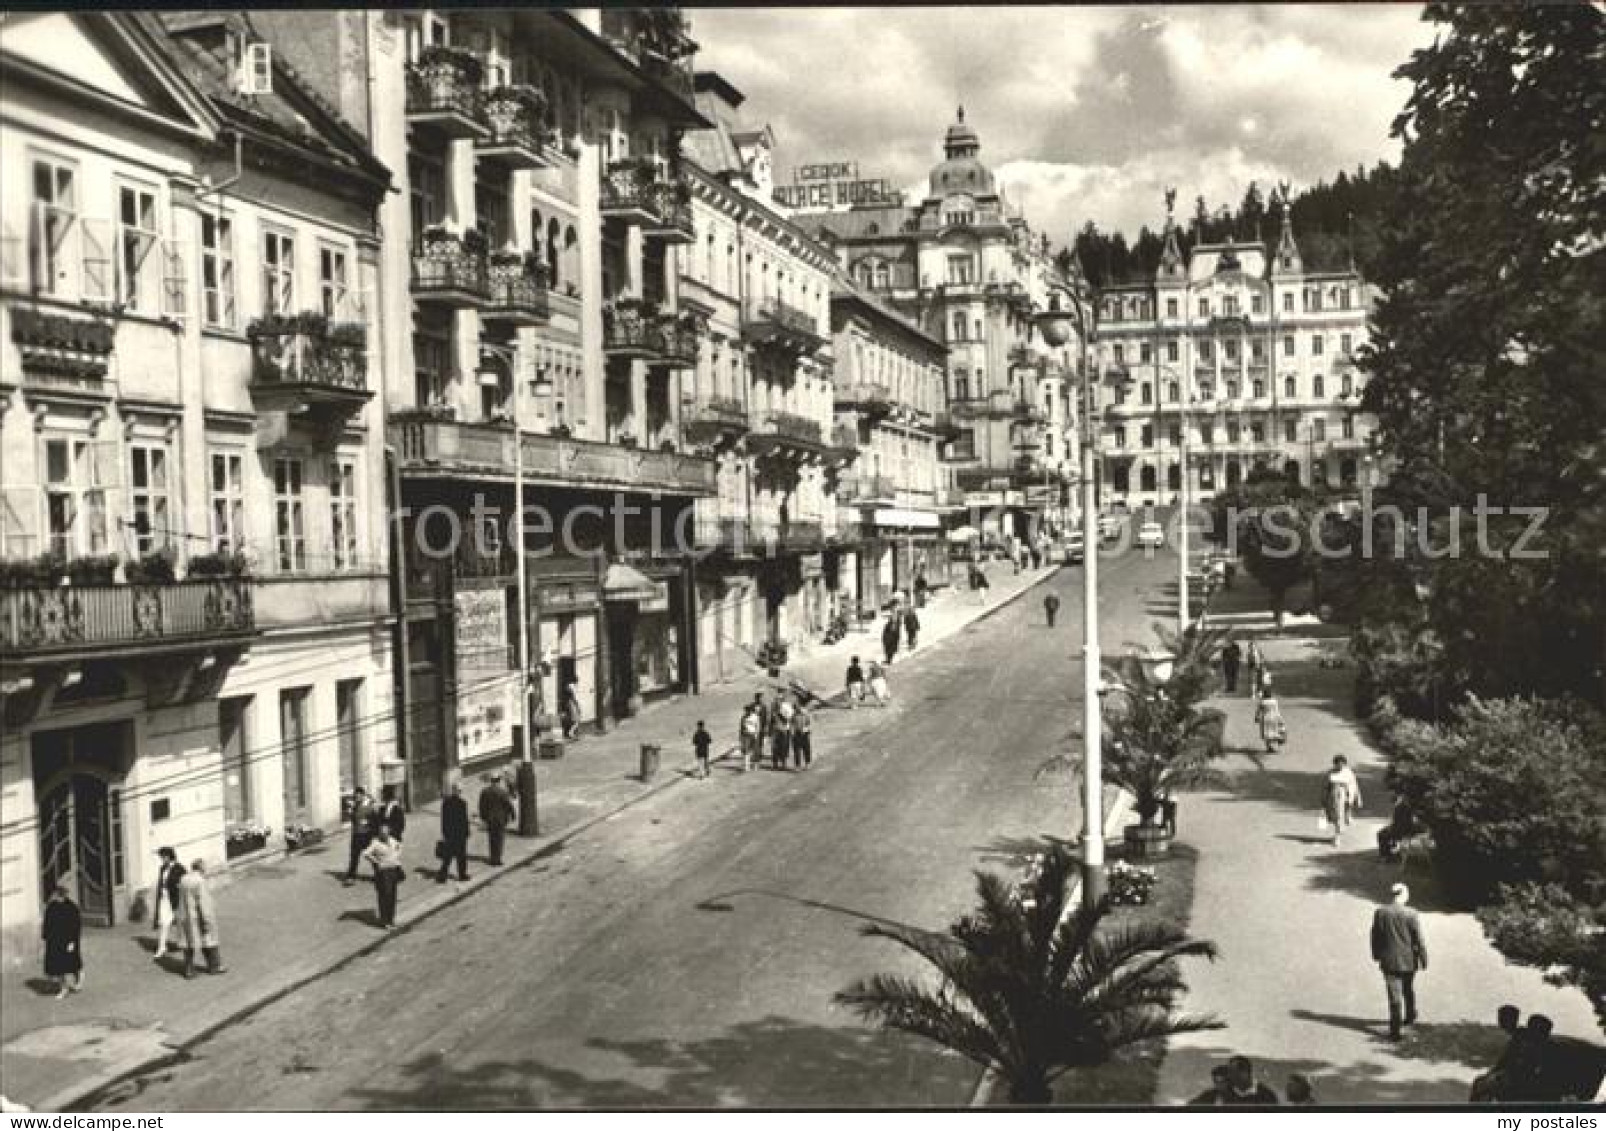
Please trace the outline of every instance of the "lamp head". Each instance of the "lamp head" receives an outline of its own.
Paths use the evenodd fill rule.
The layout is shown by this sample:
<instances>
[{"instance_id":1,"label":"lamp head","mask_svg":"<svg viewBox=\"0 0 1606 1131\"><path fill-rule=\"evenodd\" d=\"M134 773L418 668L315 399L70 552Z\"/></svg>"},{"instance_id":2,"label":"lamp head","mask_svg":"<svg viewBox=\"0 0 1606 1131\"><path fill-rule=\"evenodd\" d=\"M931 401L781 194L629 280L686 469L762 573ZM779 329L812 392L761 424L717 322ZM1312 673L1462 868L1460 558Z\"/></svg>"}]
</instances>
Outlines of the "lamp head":
<instances>
[{"instance_id":1,"label":"lamp head","mask_svg":"<svg viewBox=\"0 0 1606 1131\"><path fill-rule=\"evenodd\" d=\"M1070 311L1058 309L1057 304L1054 308L1036 313L1033 318L1046 345L1056 348L1063 346L1070 341L1073 331Z\"/></svg>"}]
</instances>

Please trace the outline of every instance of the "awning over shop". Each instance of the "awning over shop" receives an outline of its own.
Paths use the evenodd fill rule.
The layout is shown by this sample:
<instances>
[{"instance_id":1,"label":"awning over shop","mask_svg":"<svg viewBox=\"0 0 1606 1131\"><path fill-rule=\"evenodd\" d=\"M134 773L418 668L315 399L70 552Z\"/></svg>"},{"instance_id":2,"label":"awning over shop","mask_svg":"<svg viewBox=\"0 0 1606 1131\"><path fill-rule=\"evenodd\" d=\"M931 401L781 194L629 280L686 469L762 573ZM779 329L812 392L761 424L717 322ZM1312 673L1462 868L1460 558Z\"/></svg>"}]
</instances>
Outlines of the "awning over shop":
<instances>
[{"instance_id":1,"label":"awning over shop","mask_svg":"<svg viewBox=\"0 0 1606 1131\"><path fill-rule=\"evenodd\" d=\"M623 563L614 563L609 565L605 574L603 586L604 600L614 602L639 602L652 601L659 596L660 590L656 583L639 571Z\"/></svg>"},{"instance_id":2,"label":"awning over shop","mask_svg":"<svg viewBox=\"0 0 1606 1131\"><path fill-rule=\"evenodd\" d=\"M935 513L897 508L879 508L874 511L874 521L877 526L923 529L939 529L941 524L939 516Z\"/></svg>"}]
</instances>

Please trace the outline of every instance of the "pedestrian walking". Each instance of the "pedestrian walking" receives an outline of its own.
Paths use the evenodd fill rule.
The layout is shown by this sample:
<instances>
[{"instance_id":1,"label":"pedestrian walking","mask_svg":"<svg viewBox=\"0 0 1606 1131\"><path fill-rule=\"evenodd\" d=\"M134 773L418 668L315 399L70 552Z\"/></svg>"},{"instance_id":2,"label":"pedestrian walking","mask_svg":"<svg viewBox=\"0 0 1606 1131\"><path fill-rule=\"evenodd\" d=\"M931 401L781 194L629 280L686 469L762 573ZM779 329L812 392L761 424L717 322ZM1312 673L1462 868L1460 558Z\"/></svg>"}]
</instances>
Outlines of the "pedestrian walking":
<instances>
[{"instance_id":1,"label":"pedestrian walking","mask_svg":"<svg viewBox=\"0 0 1606 1131\"><path fill-rule=\"evenodd\" d=\"M180 881L180 907L185 945L184 977L188 979L194 976L197 951L204 956L209 974L226 974L220 951L220 936L215 904L202 859L195 859Z\"/></svg>"},{"instance_id":2,"label":"pedestrian walking","mask_svg":"<svg viewBox=\"0 0 1606 1131\"><path fill-rule=\"evenodd\" d=\"M886 665L892 664L895 656L898 652L901 636L898 614L894 613L889 614L883 628L882 641Z\"/></svg>"},{"instance_id":3,"label":"pedestrian walking","mask_svg":"<svg viewBox=\"0 0 1606 1131\"><path fill-rule=\"evenodd\" d=\"M845 683L849 709L854 708L864 700L865 694L865 675L859 657L856 655L851 657L845 676Z\"/></svg>"},{"instance_id":4,"label":"pedestrian walking","mask_svg":"<svg viewBox=\"0 0 1606 1131\"><path fill-rule=\"evenodd\" d=\"M1251 687L1258 690L1260 674L1265 667L1264 657L1256 642L1250 641L1245 658Z\"/></svg>"},{"instance_id":5,"label":"pedestrian walking","mask_svg":"<svg viewBox=\"0 0 1606 1131\"><path fill-rule=\"evenodd\" d=\"M469 880L467 868L468 847L471 831L470 818L467 803L462 794L460 782L452 781L446 797L442 799L441 818L441 840L436 853L441 863L436 879L440 885L447 881L450 866L455 860L459 882Z\"/></svg>"},{"instance_id":6,"label":"pedestrian walking","mask_svg":"<svg viewBox=\"0 0 1606 1131\"><path fill-rule=\"evenodd\" d=\"M1273 1089L1256 1080L1253 1065L1249 1058L1239 1055L1228 1059L1228 1091L1222 1103L1229 1106L1271 1106L1280 1103Z\"/></svg>"},{"instance_id":7,"label":"pedestrian walking","mask_svg":"<svg viewBox=\"0 0 1606 1131\"><path fill-rule=\"evenodd\" d=\"M44 946L43 968L45 977L56 985L56 999L66 998L67 994L81 991L83 984L83 966L81 946L82 930L82 917L79 909L64 886L58 884L52 888L42 916L41 933Z\"/></svg>"},{"instance_id":8,"label":"pedestrian walking","mask_svg":"<svg viewBox=\"0 0 1606 1131\"><path fill-rule=\"evenodd\" d=\"M578 675L571 674L561 683L559 712L565 740L572 740L577 737L582 715L582 711L578 689L579 685Z\"/></svg>"},{"instance_id":9,"label":"pedestrian walking","mask_svg":"<svg viewBox=\"0 0 1606 1131\"><path fill-rule=\"evenodd\" d=\"M159 961L166 955L169 932L176 925L179 913L180 883L185 873L183 866L178 862L175 850L170 847L158 848L160 864L152 894L153 917L151 922L157 933L156 944L153 960Z\"/></svg>"},{"instance_id":10,"label":"pedestrian walking","mask_svg":"<svg viewBox=\"0 0 1606 1131\"><path fill-rule=\"evenodd\" d=\"M1229 641L1222 651L1220 660L1227 694L1236 694L1238 678L1242 656L1242 650L1236 641Z\"/></svg>"},{"instance_id":11,"label":"pedestrian walking","mask_svg":"<svg viewBox=\"0 0 1606 1131\"><path fill-rule=\"evenodd\" d=\"M1287 736L1286 724L1276 698L1269 695L1260 699L1256 708L1255 720L1268 754L1272 753L1286 742Z\"/></svg>"},{"instance_id":12,"label":"pedestrian walking","mask_svg":"<svg viewBox=\"0 0 1606 1131\"><path fill-rule=\"evenodd\" d=\"M807 769L812 764L812 743L811 739L812 717L807 708L800 705L792 721L792 755L794 768Z\"/></svg>"},{"instance_id":13,"label":"pedestrian walking","mask_svg":"<svg viewBox=\"0 0 1606 1131\"><path fill-rule=\"evenodd\" d=\"M989 583L985 573L977 563L971 563L969 570L969 582L972 591L979 594L979 602L985 604L988 595Z\"/></svg>"},{"instance_id":14,"label":"pedestrian walking","mask_svg":"<svg viewBox=\"0 0 1606 1131\"><path fill-rule=\"evenodd\" d=\"M1263 661L1258 671L1258 676L1252 684L1252 692L1256 698L1271 696L1273 692L1273 677L1269 668Z\"/></svg>"},{"instance_id":15,"label":"pedestrian walking","mask_svg":"<svg viewBox=\"0 0 1606 1131\"><path fill-rule=\"evenodd\" d=\"M916 608L924 608L928 600L929 584L923 567L917 572L914 582L914 589Z\"/></svg>"},{"instance_id":16,"label":"pedestrian walking","mask_svg":"<svg viewBox=\"0 0 1606 1131\"><path fill-rule=\"evenodd\" d=\"M869 673L868 687L878 706L885 707L891 700L890 686L885 669L879 664L872 662Z\"/></svg>"},{"instance_id":17,"label":"pedestrian walking","mask_svg":"<svg viewBox=\"0 0 1606 1131\"><path fill-rule=\"evenodd\" d=\"M1413 1025L1418 1019L1414 980L1418 972L1427 969L1427 955L1418 913L1408 906L1409 888L1402 882L1392 885L1390 901L1375 910L1371 928L1371 953L1384 978L1389 1012L1389 1040L1400 1040L1402 1025Z\"/></svg>"},{"instance_id":18,"label":"pedestrian walking","mask_svg":"<svg viewBox=\"0 0 1606 1131\"><path fill-rule=\"evenodd\" d=\"M744 709L740 723L740 736L744 773L750 771L759 758L762 739L762 726L760 718L754 705L749 703Z\"/></svg>"},{"instance_id":19,"label":"pedestrian walking","mask_svg":"<svg viewBox=\"0 0 1606 1131\"><path fill-rule=\"evenodd\" d=\"M917 647L918 637L921 626L920 621L914 609L910 608L904 615L904 629L907 647L911 654Z\"/></svg>"},{"instance_id":20,"label":"pedestrian walking","mask_svg":"<svg viewBox=\"0 0 1606 1131\"><path fill-rule=\"evenodd\" d=\"M1322 814L1319 824L1331 833L1331 843L1335 846L1339 844L1342 832L1352 822L1354 813L1363 806L1357 778L1343 755L1333 758L1332 769L1323 779Z\"/></svg>"},{"instance_id":21,"label":"pedestrian walking","mask_svg":"<svg viewBox=\"0 0 1606 1131\"><path fill-rule=\"evenodd\" d=\"M393 836L389 826L382 823L376 832L375 838L364 853L364 859L373 866L377 902L378 924L383 930L394 929L400 883L406 878L402 862L402 842Z\"/></svg>"},{"instance_id":22,"label":"pedestrian walking","mask_svg":"<svg viewBox=\"0 0 1606 1131\"><path fill-rule=\"evenodd\" d=\"M367 790L360 784L354 788L347 818L350 825L350 839L348 865L344 881L348 886L356 880L361 854L371 840L374 826L377 822L377 811Z\"/></svg>"},{"instance_id":23,"label":"pedestrian walking","mask_svg":"<svg viewBox=\"0 0 1606 1131\"><path fill-rule=\"evenodd\" d=\"M706 728L704 720L698 719L692 738L696 767L696 776L700 779L705 780L709 777L710 769L710 758L712 739Z\"/></svg>"},{"instance_id":24,"label":"pedestrian walking","mask_svg":"<svg viewBox=\"0 0 1606 1131\"><path fill-rule=\"evenodd\" d=\"M396 787L392 785L383 786L382 801L374 818L375 827L382 824L389 828L392 836L399 841L404 840L407 821L406 809L397 797Z\"/></svg>"},{"instance_id":25,"label":"pedestrian walking","mask_svg":"<svg viewBox=\"0 0 1606 1131\"><path fill-rule=\"evenodd\" d=\"M1043 604L1048 627L1053 628L1056 622L1057 616L1061 603L1059 596L1051 591L1043 598Z\"/></svg>"},{"instance_id":26,"label":"pedestrian walking","mask_svg":"<svg viewBox=\"0 0 1606 1131\"><path fill-rule=\"evenodd\" d=\"M772 712L771 755L771 769L787 770L787 761L791 752L792 732L792 723L796 713L796 707L778 691Z\"/></svg>"},{"instance_id":27,"label":"pedestrian walking","mask_svg":"<svg viewBox=\"0 0 1606 1131\"><path fill-rule=\"evenodd\" d=\"M507 827L516 820L517 810L511 795L506 788L500 773L492 775L479 796L477 804L478 813L486 828L488 845L488 865L501 867Z\"/></svg>"}]
</instances>

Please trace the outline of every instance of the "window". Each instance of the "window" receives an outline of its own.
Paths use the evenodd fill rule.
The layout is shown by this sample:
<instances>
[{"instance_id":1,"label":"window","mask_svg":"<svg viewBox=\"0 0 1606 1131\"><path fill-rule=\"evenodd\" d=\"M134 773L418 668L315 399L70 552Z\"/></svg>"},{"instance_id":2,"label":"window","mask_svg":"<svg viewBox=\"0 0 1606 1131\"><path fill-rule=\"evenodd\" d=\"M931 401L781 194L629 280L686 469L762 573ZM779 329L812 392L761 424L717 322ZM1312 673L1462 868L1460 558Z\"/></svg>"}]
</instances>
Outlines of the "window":
<instances>
[{"instance_id":1,"label":"window","mask_svg":"<svg viewBox=\"0 0 1606 1131\"><path fill-rule=\"evenodd\" d=\"M1166 301L1166 312L1168 318L1176 318L1179 314L1178 299L1169 297Z\"/></svg>"},{"instance_id":2,"label":"window","mask_svg":"<svg viewBox=\"0 0 1606 1131\"><path fill-rule=\"evenodd\" d=\"M890 271L888 265L883 262L877 262L873 270L873 287L877 289L886 289L890 287Z\"/></svg>"},{"instance_id":3,"label":"window","mask_svg":"<svg viewBox=\"0 0 1606 1131\"><path fill-rule=\"evenodd\" d=\"M130 510L135 553L143 555L167 546L170 540L170 511L168 455L165 447L153 445L135 445L130 448Z\"/></svg>"},{"instance_id":4,"label":"window","mask_svg":"<svg viewBox=\"0 0 1606 1131\"><path fill-rule=\"evenodd\" d=\"M446 404L450 376L449 343L445 338L421 334L414 336L415 380L415 392L418 407Z\"/></svg>"},{"instance_id":5,"label":"window","mask_svg":"<svg viewBox=\"0 0 1606 1131\"><path fill-rule=\"evenodd\" d=\"M44 441L46 525L48 548L51 553L68 558L85 553L103 553L106 548L104 500L100 490L95 448L91 441L81 439L51 438Z\"/></svg>"},{"instance_id":6,"label":"window","mask_svg":"<svg viewBox=\"0 0 1606 1131\"><path fill-rule=\"evenodd\" d=\"M1127 431L1125 425L1117 425L1112 430L1112 437L1114 442L1114 446L1118 448L1125 448L1127 445Z\"/></svg>"},{"instance_id":7,"label":"window","mask_svg":"<svg viewBox=\"0 0 1606 1131\"><path fill-rule=\"evenodd\" d=\"M1287 419L1283 421L1283 438L1285 442L1292 443L1297 441L1297 420L1293 419Z\"/></svg>"},{"instance_id":8,"label":"window","mask_svg":"<svg viewBox=\"0 0 1606 1131\"><path fill-rule=\"evenodd\" d=\"M1199 394L1202 400L1208 402L1212 400L1214 395L1214 386L1212 381L1201 381L1199 385Z\"/></svg>"},{"instance_id":9,"label":"window","mask_svg":"<svg viewBox=\"0 0 1606 1131\"><path fill-rule=\"evenodd\" d=\"M1228 442L1232 444L1239 443L1241 436L1241 425L1236 421L1229 421L1227 425L1227 434Z\"/></svg>"},{"instance_id":10,"label":"window","mask_svg":"<svg viewBox=\"0 0 1606 1131\"><path fill-rule=\"evenodd\" d=\"M29 271L31 288L46 293L61 293L71 288L73 271L68 246L68 238L77 220L76 171L72 166L37 157L33 163L32 211L29 233Z\"/></svg>"},{"instance_id":11,"label":"window","mask_svg":"<svg viewBox=\"0 0 1606 1131\"><path fill-rule=\"evenodd\" d=\"M347 252L343 249L322 245L319 250L321 308L324 316L332 320L344 320L350 318L348 302L349 293Z\"/></svg>"},{"instance_id":12,"label":"window","mask_svg":"<svg viewBox=\"0 0 1606 1131\"><path fill-rule=\"evenodd\" d=\"M308 757L308 703L311 687L285 688L280 693L281 741L283 772L284 815L287 821L304 817L309 804Z\"/></svg>"},{"instance_id":13,"label":"window","mask_svg":"<svg viewBox=\"0 0 1606 1131\"><path fill-rule=\"evenodd\" d=\"M1341 419L1341 438L1348 440L1354 438L1354 420L1353 416L1347 415Z\"/></svg>"},{"instance_id":14,"label":"window","mask_svg":"<svg viewBox=\"0 0 1606 1131\"><path fill-rule=\"evenodd\" d=\"M1292 399L1297 398L1297 386L1296 379L1292 376L1288 376L1284 378L1283 387L1283 394L1285 398Z\"/></svg>"},{"instance_id":15,"label":"window","mask_svg":"<svg viewBox=\"0 0 1606 1131\"><path fill-rule=\"evenodd\" d=\"M1180 447L1182 442L1182 436L1181 427L1175 423L1169 426L1168 440L1172 447Z\"/></svg>"},{"instance_id":16,"label":"window","mask_svg":"<svg viewBox=\"0 0 1606 1131\"><path fill-rule=\"evenodd\" d=\"M1147 364L1152 361L1152 348L1149 343L1145 342L1140 344L1140 363Z\"/></svg>"},{"instance_id":17,"label":"window","mask_svg":"<svg viewBox=\"0 0 1606 1131\"><path fill-rule=\"evenodd\" d=\"M1324 339L1322 335L1317 334L1312 336L1312 352L1314 356L1322 356L1324 352Z\"/></svg>"},{"instance_id":18,"label":"window","mask_svg":"<svg viewBox=\"0 0 1606 1131\"><path fill-rule=\"evenodd\" d=\"M975 267L973 257L966 255L950 255L947 259L947 283L960 285L973 283Z\"/></svg>"},{"instance_id":19,"label":"window","mask_svg":"<svg viewBox=\"0 0 1606 1131\"><path fill-rule=\"evenodd\" d=\"M205 213L200 216L203 317L206 325L232 330L236 325L236 300L232 229L232 221L226 217Z\"/></svg>"},{"instance_id":20,"label":"window","mask_svg":"<svg viewBox=\"0 0 1606 1131\"><path fill-rule=\"evenodd\" d=\"M1285 335L1283 338L1283 353L1285 357L1294 357L1296 352L1295 338L1291 335Z\"/></svg>"},{"instance_id":21,"label":"window","mask_svg":"<svg viewBox=\"0 0 1606 1131\"><path fill-rule=\"evenodd\" d=\"M254 813L246 724L251 697L219 699L219 748L222 754L224 789L224 814L226 822L241 822L251 819Z\"/></svg>"},{"instance_id":22,"label":"window","mask_svg":"<svg viewBox=\"0 0 1606 1131\"><path fill-rule=\"evenodd\" d=\"M263 311L267 314L287 315L294 312L294 266L295 252L293 236L282 232L270 230L263 232Z\"/></svg>"},{"instance_id":23,"label":"window","mask_svg":"<svg viewBox=\"0 0 1606 1131\"><path fill-rule=\"evenodd\" d=\"M1198 301L1198 313L1201 318L1210 316L1210 305L1208 297L1200 297Z\"/></svg>"},{"instance_id":24,"label":"window","mask_svg":"<svg viewBox=\"0 0 1606 1131\"><path fill-rule=\"evenodd\" d=\"M1260 422L1255 422L1251 424L1251 441L1257 445L1265 442L1265 425Z\"/></svg>"},{"instance_id":25,"label":"window","mask_svg":"<svg viewBox=\"0 0 1606 1131\"><path fill-rule=\"evenodd\" d=\"M306 570L306 559L303 505L303 466L301 460L292 458L280 458L275 461L274 473L275 525L275 545L278 567L281 572L296 572Z\"/></svg>"},{"instance_id":26,"label":"window","mask_svg":"<svg viewBox=\"0 0 1606 1131\"><path fill-rule=\"evenodd\" d=\"M1198 430L1201 442L1206 445L1210 445L1214 444L1213 425L1211 421L1205 421L1200 423Z\"/></svg>"},{"instance_id":27,"label":"window","mask_svg":"<svg viewBox=\"0 0 1606 1131\"><path fill-rule=\"evenodd\" d=\"M1179 343L1175 340L1171 340L1166 343L1166 350L1167 360L1172 363L1179 361Z\"/></svg>"},{"instance_id":28,"label":"window","mask_svg":"<svg viewBox=\"0 0 1606 1131\"><path fill-rule=\"evenodd\" d=\"M503 184L480 181L475 186L475 203L478 225L486 237L488 246L493 250L499 250L512 240L508 194Z\"/></svg>"},{"instance_id":29,"label":"window","mask_svg":"<svg viewBox=\"0 0 1606 1131\"><path fill-rule=\"evenodd\" d=\"M1314 440L1319 442L1325 441L1326 437L1325 419L1318 418L1312 421L1312 435Z\"/></svg>"},{"instance_id":30,"label":"window","mask_svg":"<svg viewBox=\"0 0 1606 1131\"><path fill-rule=\"evenodd\" d=\"M134 310L151 308L153 290L147 283L148 276L145 269L150 253L158 242L156 197L154 191L122 184L119 188L118 271L120 300Z\"/></svg>"},{"instance_id":31,"label":"window","mask_svg":"<svg viewBox=\"0 0 1606 1131\"><path fill-rule=\"evenodd\" d=\"M1224 314L1227 316L1236 316L1239 311L1239 306L1237 296L1229 295L1224 297L1223 303L1224 307Z\"/></svg>"},{"instance_id":32,"label":"window","mask_svg":"<svg viewBox=\"0 0 1606 1131\"><path fill-rule=\"evenodd\" d=\"M338 759L341 794L349 794L356 786L365 784L362 760L361 729L361 701L364 681L359 678L336 681L336 716L338 731Z\"/></svg>"},{"instance_id":33,"label":"window","mask_svg":"<svg viewBox=\"0 0 1606 1131\"><path fill-rule=\"evenodd\" d=\"M1235 362L1239 360L1240 356L1240 342L1236 339L1229 339L1224 342L1225 357L1228 361Z\"/></svg>"},{"instance_id":34,"label":"window","mask_svg":"<svg viewBox=\"0 0 1606 1131\"><path fill-rule=\"evenodd\" d=\"M964 311L954 311L951 317L951 340L958 341L965 341L967 337L967 321Z\"/></svg>"},{"instance_id":35,"label":"window","mask_svg":"<svg viewBox=\"0 0 1606 1131\"><path fill-rule=\"evenodd\" d=\"M1140 395L1141 403L1147 405L1153 403L1153 388L1150 382L1144 382L1141 384Z\"/></svg>"},{"instance_id":36,"label":"window","mask_svg":"<svg viewBox=\"0 0 1606 1131\"><path fill-rule=\"evenodd\" d=\"M1209 340L1203 340L1199 342L1199 357L1202 362L1208 363L1213 361L1214 355L1214 350L1213 343Z\"/></svg>"},{"instance_id":37,"label":"window","mask_svg":"<svg viewBox=\"0 0 1606 1131\"><path fill-rule=\"evenodd\" d=\"M210 456L211 539L214 550L221 553L240 549L244 546L243 460L241 455L229 452L213 451Z\"/></svg>"},{"instance_id":38,"label":"window","mask_svg":"<svg viewBox=\"0 0 1606 1131\"><path fill-rule=\"evenodd\" d=\"M1339 352L1342 357L1349 358L1352 354L1352 335L1348 333L1342 333L1340 337Z\"/></svg>"},{"instance_id":39,"label":"window","mask_svg":"<svg viewBox=\"0 0 1606 1131\"><path fill-rule=\"evenodd\" d=\"M1313 396L1319 399L1325 397L1325 392L1324 387L1325 383L1323 375L1318 373L1313 376Z\"/></svg>"},{"instance_id":40,"label":"window","mask_svg":"<svg viewBox=\"0 0 1606 1131\"><path fill-rule=\"evenodd\" d=\"M1256 338L1251 341L1251 350L1250 352L1251 360L1257 362L1263 362L1265 358L1265 344L1261 339Z\"/></svg>"},{"instance_id":41,"label":"window","mask_svg":"<svg viewBox=\"0 0 1606 1131\"><path fill-rule=\"evenodd\" d=\"M1348 396L1352 395L1353 391L1353 376L1348 373L1341 374L1341 395Z\"/></svg>"},{"instance_id":42,"label":"window","mask_svg":"<svg viewBox=\"0 0 1606 1131\"><path fill-rule=\"evenodd\" d=\"M1112 360L1116 365L1120 365L1124 364L1124 344L1115 342L1112 346Z\"/></svg>"},{"instance_id":43,"label":"window","mask_svg":"<svg viewBox=\"0 0 1606 1131\"><path fill-rule=\"evenodd\" d=\"M1282 297L1282 309L1284 313L1294 313L1294 298L1292 292L1285 292Z\"/></svg>"},{"instance_id":44,"label":"window","mask_svg":"<svg viewBox=\"0 0 1606 1131\"><path fill-rule=\"evenodd\" d=\"M444 223L446 195L443 163L418 156L408 155L408 172L411 201L411 238L415 246L421 243L424 229Z\"/></svg>"},{"instance_id":45,"label":"window","mask_svg":"<svg viewBox=\"0 0 1606 1131\"><path fill-rule=\"evenodd\" d=\"M1154 427L1150 424L1144 424L1141 428L1141 443L1143 447L1148 448L1153 446L1154 442Z\"/></svg>"},{"instance_id":46,"label":"window","mask_svg":"<svg viewBox=\"0 0 1606 1131\"><path fill-rule=\"evenodd\" d=\"M356 463L349 459L338 459L332 464L330 482L331 534L334 569L347 570L355 568L358 564L357 483Z\"/></svg>"},{"instance_id":47,"label":"window","mask_svg":"<svg viewBox=\"0 0 1606 1131\"><path fill-rule=\"evenodd\" d=\"M1252 396L1255 398L1263 398L1266 394L1266 385L1264 380L1256 378L1252 383Z\"/></svg>"},{"instance_id":48,"label":"window","mask_svg":"<svg viewBox=\"0 0 1606 1131\"><path fill-rule=\"evenodd\" d=\"M1226 395L1229 400L1236 400L1240 394L1240 384L1238 380L1234 379L1229 379L1226 383Z\"/></svg>"},{"instance_id":49,"label":"window","mask_svg":"<svg viewBox=\"0 0 1606 1131\"><path fill-rule=\"evenodd\" d=\"M1259 315L1264 313L1264 295L1256 293L1251 296L1251 312L1255 315Z\"/></svg>"}]
</instances>

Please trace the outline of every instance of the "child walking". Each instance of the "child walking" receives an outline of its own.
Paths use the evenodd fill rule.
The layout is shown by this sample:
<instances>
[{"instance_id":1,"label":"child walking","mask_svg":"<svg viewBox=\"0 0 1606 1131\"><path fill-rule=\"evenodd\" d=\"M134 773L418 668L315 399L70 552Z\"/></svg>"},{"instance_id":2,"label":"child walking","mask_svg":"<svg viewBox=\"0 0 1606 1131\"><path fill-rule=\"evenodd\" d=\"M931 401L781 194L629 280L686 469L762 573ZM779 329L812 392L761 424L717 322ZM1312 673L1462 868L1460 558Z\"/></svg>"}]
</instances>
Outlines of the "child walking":
<instances>
[{"instance_id":1,"label":"child walking","mask_svg":"<svg viewBox=\"0 0 1606 1131\"><path fill-rule=\"evenodd\" d=\"M709 775L710 757L710 751L712 740L703 720L698 720L692 739L697 765L697 776L701 779L707 779Z\"/></svg>"}]
</instances>

